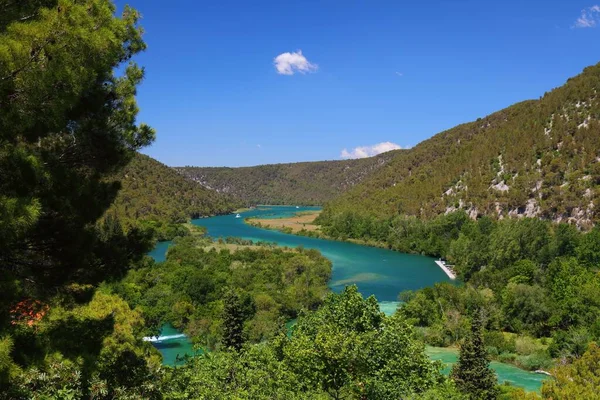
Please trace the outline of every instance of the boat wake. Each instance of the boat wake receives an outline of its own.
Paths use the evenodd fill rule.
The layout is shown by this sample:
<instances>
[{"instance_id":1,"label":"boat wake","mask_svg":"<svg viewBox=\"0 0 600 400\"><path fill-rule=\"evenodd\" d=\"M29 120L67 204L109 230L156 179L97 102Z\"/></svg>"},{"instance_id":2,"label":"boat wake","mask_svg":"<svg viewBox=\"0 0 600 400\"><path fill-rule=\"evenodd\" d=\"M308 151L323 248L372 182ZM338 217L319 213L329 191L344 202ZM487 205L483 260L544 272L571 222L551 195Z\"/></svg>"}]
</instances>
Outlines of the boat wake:
<instances>
[{"instance_id":1,"label":"boat wake","mask_svg":"<svg viewBox=\"0 0 600 400\"><path fill-rule=\"evenodd\" d=\"M177 334L173 335L160 336L156 337L157 336L150 337L145 337L144 336L143 341L150 342L161 342L167 340L184 338L186 334Z\"/></svg>"}]
</instances>

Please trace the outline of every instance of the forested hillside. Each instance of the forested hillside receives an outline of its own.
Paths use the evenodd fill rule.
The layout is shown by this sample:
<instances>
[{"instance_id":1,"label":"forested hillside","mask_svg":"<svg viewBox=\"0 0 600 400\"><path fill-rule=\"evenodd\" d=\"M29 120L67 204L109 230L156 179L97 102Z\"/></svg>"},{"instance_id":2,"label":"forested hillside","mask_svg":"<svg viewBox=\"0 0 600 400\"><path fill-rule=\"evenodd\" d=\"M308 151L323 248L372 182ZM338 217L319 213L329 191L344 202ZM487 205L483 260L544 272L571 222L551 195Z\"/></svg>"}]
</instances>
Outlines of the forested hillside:
<instances>
[{"instance_id":1,"label":"forested hillside","mask_svg":"<svg viewBox=\"0 0 600 400\"><path fill-rule=\"evenodd\" d=\"M309 202L347 188L374 171L378 176L365 188L366 200L354 194L328 208L324 233L334 236L370 236L398 250L448 256L466 284L445 284L402 295L403 307L391 317L381 312L375 296L364 299L355 285L333 294L327 287L333 265L315 250L285 248L233 238L214 242L199 229L181 227L186 218L229 211L235 205L221 195L204 188L139 152L155 140L154 129L137 121L136 93L145 71L132 61L145 47L139 12L127 6L118 7L110 0L64 0L0 1L0 322L0 400L43 399L103 400L224 399L424 399L535 399L538 395L498 384L489 364L490 356L532 369L556 366L541 392L545 399L598 398L600 322L600 225L585 234L572 226L532 218L496 220L485 217L472 221L464 210L428 219L402 215L382 219L399 211L427 216L446 210L428 194L448 186L441 176L461 174L445 197L473 204L471 211L497 196L504 205L514 191L534 181L538 216L562 216L563 202L572 214L581 202L593 202L597 193L597 107L598 66L538 102L530 102L433 139L414 151L386 154L372 159L280 167L256 167L256 182L273 174L259 190L246 193L267 196L259 201L280 202L303 194ZM162 364L158 349L143 339L165 323L183 330L202 350L178 368ZM423 343L460 345L459 359L448 377L442 373L443 364L429 360ZM164 236L185 235L174 239L162 264L146 256L153 246L153 232ZM398 188L387 204L379 204L378 185L385 181L386 171L397 171ZM574 221L583 226L594 220L592 204ZM360 211L372 207L378 214L356 213L347 204L354 199ZM275 189L290 186L281 198L274 198ZM490 195L470 198L472 190ZM546 140L537 144L537 128ZM423 177L420 187L410 177ZM411 165L407 177L401 167ZM157 347L170 345L157 339Z\"/></svg>"},{"instance_id":2,"label":"forested hillside","mask_svg":"<svg viewBox=\"0 0 600 400\"><path fill-rule=\"evenodd\" d=\"M198 182L204 187L242 199L247 205L266 204L287 204L320 205L334 198L360 182L385 165L393 158L405 150L398 150L381 154L377 156L363 159L296 163L264 165L251 167L231 168L221 167L182 167L176 168L181 174Z\"/></svg>"},{"instance_id":3,"label":"forested hillside","mask_svg":"<svg viewBox=\"0 0 600 400\"><path fill-rule=\"evenodd\" d=\"M517 217L528 216L574 223L585 229L598 220L597 206L600 178L600 100L597 93L600 88L600 64L588 68L580 75L569 80L565 85L546 94L538 100L522 102L474 122L461 125L439 134L394 158L364 181L327 205L321 219L327 225L335 215L345 211L384 217L405 214L428 218L461 208L474 217L485 215L500 217Z\"/></svg>"},{"instance_id":4,"label":"forested hillside","mask_svg":"<svg viewBox=\"0 0 600 400\"><path fill-rule=\"evenodd\" d=\"M121 182L122 186L114 202L107 212L107 215L116 215L118 219L127 223L150 223L156 226L185 222L187 219L226 213L233 211L237 205L231 198L200 186L182 176L172 169L149 157L138 153L126 167L113 178Z\"/></svg>"}]
</instances>

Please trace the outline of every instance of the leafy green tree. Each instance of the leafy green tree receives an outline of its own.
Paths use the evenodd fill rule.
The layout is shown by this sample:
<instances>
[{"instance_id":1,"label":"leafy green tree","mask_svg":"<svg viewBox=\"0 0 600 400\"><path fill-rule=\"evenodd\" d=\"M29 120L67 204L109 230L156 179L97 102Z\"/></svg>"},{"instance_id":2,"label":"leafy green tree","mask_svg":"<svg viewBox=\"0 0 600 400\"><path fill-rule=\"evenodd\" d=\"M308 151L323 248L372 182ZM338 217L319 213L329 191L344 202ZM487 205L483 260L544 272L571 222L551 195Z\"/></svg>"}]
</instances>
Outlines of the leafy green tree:
<instances>
[{"instance_id":1,"label":"leafy green tree","mask_svg":"<svg viewBox=\"0 0 600 400\"><path fill-rule=\"evenodd\" d=\"M379 311L375 297L364 299L353 285L341 293L329 295L321 308L314 312L308 312L298 318L298 322L289 335L281 334L272 341L246 347L242 352L213 352L192 360L188 365L167 371L162 390L167 398L203 399L237 398L244 399L355 399L391 400L400 398L421 399L464 399L450 380L440 375L441 364L430 361L424 352L424 345L414 338L414 332L401 316L387 317Z\"/></svg>"},{"instance_id":2,"label":"leafy green tree","mask_svg":"<svg viewBox=\"0 0 600 400\"><path fill-rule=\"evenodd\" d=\"M600 348L597 344L592 343L580 359L575 360L572 364L563 365L556 367L553 373L554 378L545 382L542 388L542 393L544 398L551 399L571 400L586 399L595 400L600 399L600 393L598 390L600 387Z\"/></svg>"},{"instance_id":3,"label":"leafy green tree","mask_svg":"<svg viewBox=\"0 0 600 400\"><path fill-rule=\"evenodd\" d=\"M471 399L483 399L487 400L496 399L498 395L497 382L497 378L494 373L489 367L489 360L485 346L483 336L483 321L481 313L477 313L472 321L471 328L471 333L462 344L460 348L459 360L452 369L451 376L460 390L464 393L468 394Z\"/></svg>"},{"instance_id":4,"label":"leafy green tree","mask_svg":"<svg viewBox=\"0 0 600 400\"><path fill-rule=\"evenodd\" d=\"M300 377L302 384L299 389L320 388L334 399L349 398L389 399L407 397L424 392L445 381L439 371L439 365L430 361L424 352L424 346L415 339L413 330L402 316L387 317L381 313L374 297L363 299L355 286L348 286L342 293L329 295L320 310L300 317L291 337L282 344L283 362Z\"/></svg>"},{"instance_id":5,"label":"leafy green tree","mask_svg":"<svg viewBox=\"0 0 600 400\"><path fill-rule=\"evenodd\" d=\"M547 298L542 288L536 285L532 286L520 283L509 283L504 290L503 295L503 310L506 321L508 327L517 332L526 331L537 333L544 332L551 314L551 310L548 304Z\"/></svg>"},{"instance_id":6,"label":"leafy green tree","mask_svg":"<svg viewBox=\"0 0 600 400\"><path fill-rule=\"evenodd\" d=\"M300 390L299 385L299 379L279 358L275 349L266 344L250 346L243 352L224 352L220 351L208 353L190 360L186 365L173 369L167 369L161 383L161 391L166 399L212 400L231 399L264 400L297 400L304 399L327 400L331 398L316 387Z\"/></svg>"},{"instance_id":7,"label":"leafy green tree","mask_svg":"<svg viewBox=\"0 0 600 400\"><path fill-rule=\"evenodd\" d=\"M136 399L155 399L160 396L156 389L156 370L161 358L152 351L149 344L140 341L144 326L144 321L139 311L131 309L126 302L117 296L98 290L89 303L73 307L63 307L56 305L48 310L48 316L33 325L19 324L17 331L13 333L15 342L21 350L13 356L21 366L20 371L13 373L7 386L1 387L0 393L6 393L8 399L19 398L68 398L67 393L75 399L86 398L124 398L129 395Z\"/></svg>"},{"instance_id":8,"label":"leafy green tree","mask_svg":"<svg viewBox=\"0 0 600 400\"><path fill-rule=\"evenodd\" d=\"M575 226L567 224L561 223L554 227L554 236L551 242L552 255L555 257L574 256L576 255L576 250L579 245L579 243L581 236Z\"/></svg>"},{"instance_id":9,"label":"leafy green tree","mask_svg":"<svg viewBox=\"0 0 600 400\"><path fill-rule=\"evenodd\" d=\"M600 227L596 226L592 231L582 237L580 246L577 249L577 254L582 263L588 266L593 267L597 267L600 263Z\"/></svg>"}]
</instances>

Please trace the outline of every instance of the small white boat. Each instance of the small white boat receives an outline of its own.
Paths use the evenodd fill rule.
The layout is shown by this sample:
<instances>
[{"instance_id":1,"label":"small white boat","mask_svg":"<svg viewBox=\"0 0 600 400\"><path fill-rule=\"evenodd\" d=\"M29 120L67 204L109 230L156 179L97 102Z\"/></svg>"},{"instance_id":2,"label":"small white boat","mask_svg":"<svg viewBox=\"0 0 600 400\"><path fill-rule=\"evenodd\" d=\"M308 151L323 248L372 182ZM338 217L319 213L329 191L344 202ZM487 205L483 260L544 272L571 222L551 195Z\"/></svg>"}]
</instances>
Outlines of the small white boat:
<instances>
[{"instance_id":1,"label":"small white boat","mask_svg":"<svg viewBox=\"0 0 600 400\"><path fill-rule=\"evenodd\" d=\"M301 207L297 206L296 205L296 209L299 209Z\"/></svg>"},{"instance_id":2,"label":"small white boat","mask_svg":"<svg viewBox=\"0 0 600 400\"><path fill-rule=\"evenodd\" d=\"M236 214L236 217L234 218L241 218L240 214Z\"/></svg>"}]
</instances>

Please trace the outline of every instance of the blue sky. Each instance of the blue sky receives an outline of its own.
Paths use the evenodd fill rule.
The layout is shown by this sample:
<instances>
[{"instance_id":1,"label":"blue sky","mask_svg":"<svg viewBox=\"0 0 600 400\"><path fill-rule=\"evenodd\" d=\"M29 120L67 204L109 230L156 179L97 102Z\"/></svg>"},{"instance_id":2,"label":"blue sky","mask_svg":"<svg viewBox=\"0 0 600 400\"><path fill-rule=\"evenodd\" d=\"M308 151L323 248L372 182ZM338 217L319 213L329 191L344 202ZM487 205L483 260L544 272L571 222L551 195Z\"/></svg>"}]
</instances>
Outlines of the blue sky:
<instances>
[{"instance_id":1,"label":"blue sky","mask_svg":"<svg viewBox=\"0 0 600 400\"><path fill-rule=\"evenodd\" d=\"M370 154L372 145L388 141L406 148L453 126L476 119L522 100L536 98L600 59L600 0L438 1L251 1L131 0L127 2L142 12L148 50L135 60L146 68L146 79L139 91L140 119L157 129L157 141L144 152L169 165L239 166L269 163L340 159L345 148L347 157ZM278 72L274 59L281 54Z\"/></svg>"}]
</instances>

